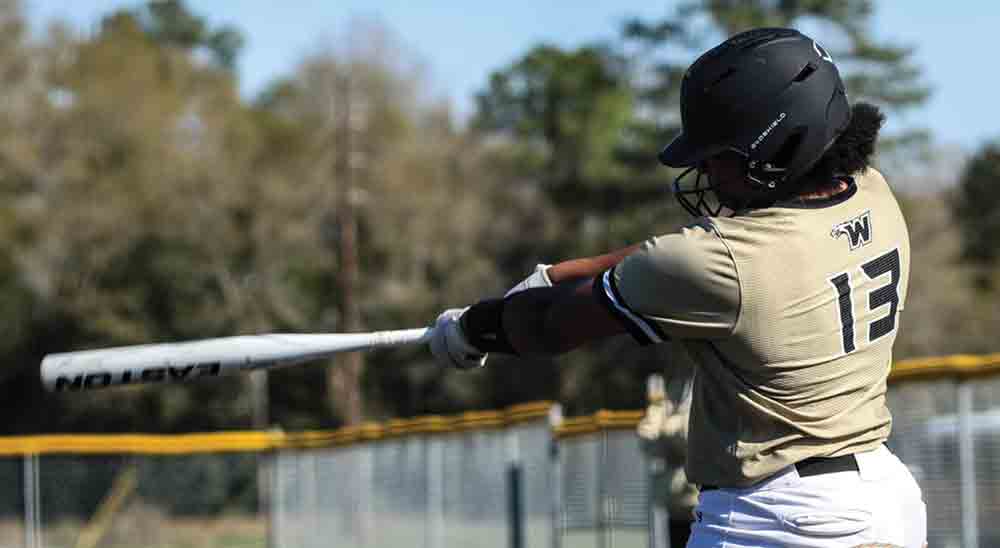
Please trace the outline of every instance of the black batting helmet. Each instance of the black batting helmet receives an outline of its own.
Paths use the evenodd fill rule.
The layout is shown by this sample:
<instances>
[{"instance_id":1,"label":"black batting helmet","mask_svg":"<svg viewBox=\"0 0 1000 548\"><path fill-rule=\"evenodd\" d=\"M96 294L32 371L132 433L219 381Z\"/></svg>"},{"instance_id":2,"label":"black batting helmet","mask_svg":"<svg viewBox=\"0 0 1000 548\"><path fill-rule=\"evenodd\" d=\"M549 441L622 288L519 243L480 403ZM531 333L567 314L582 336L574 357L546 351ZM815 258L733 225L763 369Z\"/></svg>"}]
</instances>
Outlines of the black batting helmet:
<instances>
[{"instance_id":1,"label":"black batting helmet","mask_svg":"<svg viewBox=\"0 0 1000 548\"><path fill-rule=\"evenodd\" d=\"M746 159L746 179L757 193L753 206L769 203L794 193L797 179L809 170L849 124L850 108L839 72L826 50L815 41L794 29L778 28L760 28L737 34L702 55L686 70L681 87L682 131L658 156L666 166L690 168L684 174L699 170L694 189L680 188L681 176L675 183L675 191L684 206L695 215L719 214L703 209L704 194L711 186L701 186L701 163L708 158L725 151L735 152ZM697 205L691 204L685 196L700 191Z\"/></svg>"}]
</instances>

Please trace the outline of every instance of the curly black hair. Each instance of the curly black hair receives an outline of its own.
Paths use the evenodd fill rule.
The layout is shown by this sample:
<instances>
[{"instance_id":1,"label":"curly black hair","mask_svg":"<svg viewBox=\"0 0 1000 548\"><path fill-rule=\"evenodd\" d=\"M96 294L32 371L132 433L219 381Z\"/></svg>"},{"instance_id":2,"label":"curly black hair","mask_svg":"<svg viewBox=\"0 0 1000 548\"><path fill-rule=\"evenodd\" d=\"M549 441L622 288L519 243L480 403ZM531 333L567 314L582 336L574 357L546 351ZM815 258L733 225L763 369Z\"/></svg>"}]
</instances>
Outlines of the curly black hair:
<instances>
[{"instance_id":1,"label":"curly black hair","mask_svg":"<svg viewBox=\"0 0 1000 548\"><path fill-rule=\"evenodd\" d=\"M862 101L852 105L850 122L844 131L823 155L803 177L806 189L813 190L837 183L841 178L858 174L870 166L871 158L874 152L879 132L885 122L886 117L877 106Z\"/></svg>"}]
</instances>

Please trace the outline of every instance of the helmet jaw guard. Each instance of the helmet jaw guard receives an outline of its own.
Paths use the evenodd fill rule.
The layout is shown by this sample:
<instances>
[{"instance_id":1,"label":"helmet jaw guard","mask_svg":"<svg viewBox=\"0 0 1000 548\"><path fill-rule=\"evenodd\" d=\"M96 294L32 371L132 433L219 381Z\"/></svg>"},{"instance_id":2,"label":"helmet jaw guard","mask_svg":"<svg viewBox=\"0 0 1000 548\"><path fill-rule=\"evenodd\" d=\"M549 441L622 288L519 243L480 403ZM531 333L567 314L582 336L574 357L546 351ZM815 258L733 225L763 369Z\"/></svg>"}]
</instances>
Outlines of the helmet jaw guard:
<instances>
[{"instance_id":1,"label":"helmet jaw guard","mask_svg":"<svg viewBox=\"0 0 1000 548\"><path fill-rule=\"evenodd\" d=\"M815 164L846 127L850 117L850 108L838 70L825 50L811 39L792 29L763 28L737 34L701 56L685 73L681 94L682 132L657 156L664 165L687 169L674 182L674 194L686 209L696 215L718 215L721 208L707 206L704 195L689 199L699 193L715 192L718 203L733 211L747 207L764 207L795 193L798 180ZM749 195L737 203L718 194L713 183L701 184L704 160L725 151L733 151L745 159L744 173ZM694 185L686 190L680 182L695 170L699 173Z\"/></svg>"},{"instance_id":2,"label":"helmet jaw guard","mask_svg":"<svg viewBox=\"0 0 1000 548\"><path fill-rule=\"evenodd\" d=\"M686 211L694 217L709 216L717 216L721 214L724 208L716 190L709 180L703 169L699 166L694 166L686 169L674 179L673 192L675 198ZM694 182L690 188L685 188L682 183L694 173ZM705 184L701 183L705 178Z\"/></svg>"}]
</instances>

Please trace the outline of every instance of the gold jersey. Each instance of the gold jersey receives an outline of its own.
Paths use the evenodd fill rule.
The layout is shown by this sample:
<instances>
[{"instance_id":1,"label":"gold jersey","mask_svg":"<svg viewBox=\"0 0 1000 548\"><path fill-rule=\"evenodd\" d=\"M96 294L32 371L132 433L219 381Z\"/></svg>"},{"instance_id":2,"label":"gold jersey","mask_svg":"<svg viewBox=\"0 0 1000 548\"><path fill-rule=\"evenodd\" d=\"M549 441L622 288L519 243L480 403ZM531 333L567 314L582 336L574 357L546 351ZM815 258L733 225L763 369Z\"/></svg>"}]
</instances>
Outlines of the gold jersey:
<instances>
[{"instance_id":1,"label":"gold jersey","mask_svg":"<svg viewBox=\"0 0 1000 548\"><path fill-rule=\"evenodd\" d=\"M654 238L599 279L594 292L617 314L639 343L655 343L671 338L683 345L697 364L690 421L687 472L690 482L740 488L757 482L791 464L812 456L836 456L873 449L888 437L892 420L884 399L893 346L905 302L910 268L909 240L904 218L888 185L879 172L869 169L856 178L849 189L828 200L783 203L732 217L700 219L677 233Z\"/></svg>"}]
</instances>

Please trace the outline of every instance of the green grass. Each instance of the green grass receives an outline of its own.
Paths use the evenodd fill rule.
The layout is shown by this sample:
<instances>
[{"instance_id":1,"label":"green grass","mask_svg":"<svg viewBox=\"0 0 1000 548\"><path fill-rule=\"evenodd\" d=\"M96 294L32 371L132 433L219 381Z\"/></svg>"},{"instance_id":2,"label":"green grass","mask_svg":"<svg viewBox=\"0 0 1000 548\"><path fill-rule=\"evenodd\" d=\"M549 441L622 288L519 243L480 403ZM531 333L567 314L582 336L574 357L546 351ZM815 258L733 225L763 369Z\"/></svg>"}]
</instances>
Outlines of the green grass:
<instances>
[{"instance_id":1,"label":"green grass","mask_svg":"<svg viewBox=\"0 0 1000 548\"><path fill-rule=\"evenodd\" d=\"M129 510L116 518L97 546L101 548L267 548L267 521L246 516L225 516L215 519L183 518L170 517L154 512ZM73 548L84 525L80 520L61 520L43 527L42 533L44 545L48 548ZM22 524L16 520L0 520L0 546L22 546L24 541L24 530Z\"/></svg>"}]
</instances>

